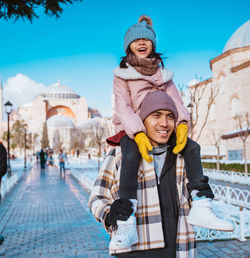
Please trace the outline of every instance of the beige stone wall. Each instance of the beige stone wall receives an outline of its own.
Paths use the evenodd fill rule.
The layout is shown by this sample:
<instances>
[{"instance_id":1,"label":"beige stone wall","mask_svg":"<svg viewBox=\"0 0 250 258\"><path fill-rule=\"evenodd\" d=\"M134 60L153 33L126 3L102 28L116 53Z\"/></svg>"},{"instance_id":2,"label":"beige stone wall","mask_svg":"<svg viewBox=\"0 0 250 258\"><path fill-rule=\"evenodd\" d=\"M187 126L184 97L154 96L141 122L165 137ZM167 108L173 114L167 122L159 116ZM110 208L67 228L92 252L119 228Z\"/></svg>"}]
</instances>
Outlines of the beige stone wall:
<instances>
[{"instance_id":1,"label":"beige stone wall","mask_svg":"<svg viewBox=\"0 0 250 258\"><path fill-rule=\"evenodd\" d=\"M221 135L226 134L237 129L236 122L233 117L233 106L234 98L237 99L238 107L237 109L239 114L243 114L250 111L250 66L232 73L231 68L237 66L250 60L250 50L234 53L219 60L212 65L213 73L212 83L207 85L199 86L200 92L205 86L206 90L201 102L198 112L199 116L199 121L195 131L194 139L198 134L205 117L207 106L207 102L209 94L209 90L212 88L216 90L219 89L219 92L214 102L214 104L209 116L205 127L198 141L202 146L212 146L214 142L213 132L218 139ZM242 144L240 138L236 138L231 140L221 140L221 147L229 150L242 149ZM250 144L250 135L247 143L249 150ZM247 155L247 157L250 161L250 150Z\"/></svg>"}]
</instances>

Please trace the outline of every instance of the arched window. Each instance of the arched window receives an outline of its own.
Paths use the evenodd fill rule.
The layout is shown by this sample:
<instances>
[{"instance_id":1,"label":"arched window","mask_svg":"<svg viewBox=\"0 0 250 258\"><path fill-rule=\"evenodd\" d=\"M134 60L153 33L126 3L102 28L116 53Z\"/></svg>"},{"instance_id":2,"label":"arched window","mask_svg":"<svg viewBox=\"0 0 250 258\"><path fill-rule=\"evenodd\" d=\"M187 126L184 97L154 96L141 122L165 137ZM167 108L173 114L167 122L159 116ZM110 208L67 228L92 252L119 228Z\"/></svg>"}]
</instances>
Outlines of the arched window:
<instances>
[{"instance_id":1,"label":"arched window","mask_svg":"<svg viewBox=\"0 0 250 258\"><path fill-rule=\"evenodd\" d=\"M232 100L232 116L237 116L239 113L239 102L238 98L234 97Z\"/></svg>"}]
</instances>

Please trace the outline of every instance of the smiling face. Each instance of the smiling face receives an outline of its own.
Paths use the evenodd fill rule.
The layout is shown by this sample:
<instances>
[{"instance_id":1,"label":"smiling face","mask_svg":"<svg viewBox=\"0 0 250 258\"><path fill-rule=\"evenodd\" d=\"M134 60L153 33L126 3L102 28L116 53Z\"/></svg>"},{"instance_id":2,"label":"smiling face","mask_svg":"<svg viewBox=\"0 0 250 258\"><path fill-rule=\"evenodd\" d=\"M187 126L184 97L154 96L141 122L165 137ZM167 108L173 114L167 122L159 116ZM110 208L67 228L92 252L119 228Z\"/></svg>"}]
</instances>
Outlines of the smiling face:
<instances>
[{"instance_id":1,"label":"smiling face","mask_svg":"<svg viewBox=\"0 0 250 258\"><path fill-rule=\"evenodd\" d=\"M130 48L131 50L137 57L144 58L148 57L151 53L153 48L152 42L148 39L137 39L130 44Z\"/></svg>"},{"instance_id":2,"label":"smiling face","mask_svg":"<svg viewBox=\"0 0 250 258\"><path fill-rule=\"evenodd\" d=\"M152 113L144 120L144 124L146 129L148 138L149 138L151 143L153 146L157 146L162 145L167 143L175 127L175 121L174 116L171 111L165 110L159 110Z\"/></svg>"}]
</instances>

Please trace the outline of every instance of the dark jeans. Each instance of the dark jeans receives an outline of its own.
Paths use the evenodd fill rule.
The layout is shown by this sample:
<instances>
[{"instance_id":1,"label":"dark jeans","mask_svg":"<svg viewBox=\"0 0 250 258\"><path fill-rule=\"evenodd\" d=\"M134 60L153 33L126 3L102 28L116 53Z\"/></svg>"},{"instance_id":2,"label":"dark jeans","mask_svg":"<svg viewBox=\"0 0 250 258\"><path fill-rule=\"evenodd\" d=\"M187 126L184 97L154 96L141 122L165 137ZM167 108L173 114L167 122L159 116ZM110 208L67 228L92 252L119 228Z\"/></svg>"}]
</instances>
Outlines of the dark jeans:
<instances>
[{"instance_id":1,"label":"dark jeans","mask_svg":"<svg viewBox=\"0 0 250 258\"><path fill-rule=\"evenodd\" d=\"M59 164L60 168L60 172L65 172L65 162L60 162Z\"/></svg>"},{"instance_id":2,"label":"dark jeans","mask_svg":"<svg viewBox=\"0 0 250 258\"><path fill-rule=\"evenodd\" d=\"M41 169L45 169L45 163L40 163Z\"/></svg>"},{"instance_id":3,"label":"dark jeans","mask_svg":"<svg viewBox=\"0 0 250 258\"><path fill-rule=\"evenodd\" d=\"M120 179L119 192L120 198L138 199L137 198L137 183L138 185L137 178L138 172L141 156L138 149L136 142L128 137L126 134L121 140L120 143L122 154L122 159L121 168Z\"/></svg>"},{"instance_id":4,"label":"dark jeans","mask_svg":"<svg viewBox=\"0 0 250 258\"><path fill-rule=\"evenodd\" d=\"M141 156L138 149L136 142L126 135L121 139L120 143L122 154L122 159L120 179L119 194L121 199L122 198L137 199L137 177ZM187 144L181 153L184 158L186 171L188 180L190 184L191 190L193 190L193 186L203 175L200 153L200 145L189 138L188 139ZM176 140L173 141L176 142Z\"/></svg>"}]
</instances>

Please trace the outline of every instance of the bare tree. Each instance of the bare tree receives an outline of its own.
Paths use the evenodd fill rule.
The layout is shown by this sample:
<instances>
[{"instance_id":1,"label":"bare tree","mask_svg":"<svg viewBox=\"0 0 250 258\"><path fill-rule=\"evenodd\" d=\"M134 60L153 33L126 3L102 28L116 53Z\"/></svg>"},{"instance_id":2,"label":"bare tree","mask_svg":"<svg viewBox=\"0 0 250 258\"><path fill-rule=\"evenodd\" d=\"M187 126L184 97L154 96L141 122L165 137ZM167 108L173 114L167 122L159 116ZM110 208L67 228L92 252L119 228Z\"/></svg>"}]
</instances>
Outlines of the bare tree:
<instances>
[{"instance_id":1,"label":"bare tree","mask_svg":"<svg viewBox=\"0 0 250 258\"><path fill-rule=\"evenodd\" d=\"M85 149L85 136L86 138L84 131L83 133L80 129L76 129L73 131L71 131L71 135L70 150L76 150L78 149L82 151Z\"/></svg>"},{"instance_id":2,"label":"bare tree","mask_svg":"<svg viewBox=\"0 0 250 258\"><path fill-rule=\"evenodd\" d=\"M86 121L81 127L81 128L86 136L86 138L85 140L89 143L85 145L87 145L90 147L92 147L97 148L98 158L98 170L100 167L100 159L102 147L105 143L105 140L107 136L107 129L105 124L101 118L94 118Z\"/></svg>"},{"instance_id":3,"label":"bare tree","mask_svg":"<svg viewBox=\"0 0 250 258\"><path fill-rule=\"evenodd\" d=\"M100 123L99 121L96 125L92 125L93 132L94 134L95 140L98 146L98 172L100 169L100 163L101 151L101 147L103 143L104 140L105 130L104 128Z\"/></svg>"},{"instance_id":4,"label":"bare tree","mask_svg":"<svg viewBox=\"0 0 250 258\"><path fill-rule=\"evenodd\" d=\"M209 136L211 136L210 140L212 144L216 147L217 152L216 157L216 169L219 170L220 170L220 148L221 140L222 140L220 136L217 135L219 134L216 134L215 130L212 130L211 135Z\"/></svg>"},{"instance_id":5,"label":"bare tree","mask_svg":"<svg viewBox=\"0 0 250 258\"><path fill-rule=\"evenodd\" d=\"M55 153L59 153L60 149L62 149L62 144L60 135L59 130L57 130L54 132L53 139L53 148L55 152Z\"/></svg>"},{"instance_id":6,"label":"bare tree","mask_svg":"<svg viewBox=\"0 0 250 258\"><path fill-rule=\"evenodd\" d=\"M250 117L248 113L248 112L243 115L239 115L235 116L235 118L237 126L238 131L237 132L238 135L241 139L243 143L243 148L244 164L245 176L247 179L248 175L248 171L246 149L246 143L248 136L250 133Z\"/></svg>"},{"instance_id":7,"label":"bare tree","mask_svg":"<svg viewBox=\"0 0 250 258\"><path fill-rule=\"evenodd\" d=\"M195 85L189 87L190 99L190 103L188 107L190 107L191 108L190 113L191 120L190 137L196 141L198 141L207 122L211 107L215 100L215 99L219 92L219 88L213 85L209 84L209 79L202 84ZM201 105L203 105L207 107L205 113L201 113L200 111ZM194 135L194 130L196 131ZM199 129L198 127L197 125L199 125Z\"/></svg>"}]
</instances>

